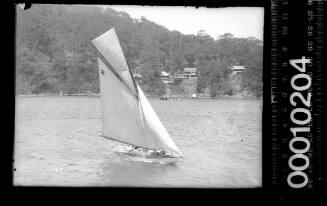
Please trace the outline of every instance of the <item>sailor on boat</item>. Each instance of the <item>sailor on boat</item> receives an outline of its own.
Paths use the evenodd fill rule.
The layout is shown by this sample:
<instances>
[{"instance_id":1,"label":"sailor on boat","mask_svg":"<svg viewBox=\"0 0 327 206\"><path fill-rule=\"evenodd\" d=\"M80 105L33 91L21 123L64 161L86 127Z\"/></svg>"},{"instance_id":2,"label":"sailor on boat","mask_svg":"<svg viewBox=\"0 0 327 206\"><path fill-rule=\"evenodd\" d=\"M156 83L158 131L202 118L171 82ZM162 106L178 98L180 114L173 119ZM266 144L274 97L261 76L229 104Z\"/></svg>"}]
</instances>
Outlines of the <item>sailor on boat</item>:
<instances>
[{"instance_id":1,"label":"sailor on boat","mask_svg":"<svg viewBox=\"0 0 327 206\"><path fill-rule=\"evenodd\" d=\"M146 152L149 156L161 157L165 157L170 155L166 152L162 150L147 150L143 148L136 146L134 146L132 147L134 151Z\"/></svg>"},{"instance_id":2,"label":"sailor on boat","mask_svg":"<svg viewBox=\"0 0 327 206\"><path fill-rule=\"evenodd\" d=\"M150 154L153 156L157 156L164 157L169 156L165 151L161 150L152 150L154 151Z\"/></svg>"}]
</instances>

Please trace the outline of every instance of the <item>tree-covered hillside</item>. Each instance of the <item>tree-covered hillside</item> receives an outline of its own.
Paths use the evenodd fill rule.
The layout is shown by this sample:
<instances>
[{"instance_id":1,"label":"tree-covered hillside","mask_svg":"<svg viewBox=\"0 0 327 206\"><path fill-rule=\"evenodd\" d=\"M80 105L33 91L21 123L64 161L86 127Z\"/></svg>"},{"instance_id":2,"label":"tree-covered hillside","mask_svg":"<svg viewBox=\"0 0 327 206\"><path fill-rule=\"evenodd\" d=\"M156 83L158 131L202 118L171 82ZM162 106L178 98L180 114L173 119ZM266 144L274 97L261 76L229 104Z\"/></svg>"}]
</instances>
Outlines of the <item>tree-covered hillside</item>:
<instances>
[{"instance_id":1,"label":"tree-covered hillside","mask_svg":"<svg viewBox=\"0 0 327 206\"><path fill-rule=\"evenodd\" d=\"M146 93L159 93L160 85L157 79L158 73L163 70L171 73L186 66L195 66L201 76L198 82L198 92L202 92L206 86L211 89L211 95L244 93L260 96L262 92L262 69L263 49L262 42L254 38L236 38L231 34L226 34L213 38L208 35L202 30L196 35L184 35L177 31L171 31L143 17L139 20L131 18L127 13L119 12L109 8L105 10L98 6L70 5L34 5L29 9L25 11L17 7L16 42L16 94L58 93L62 91L66 93L99 93L96 51L90 41L114 26L115 27L126 57L132 71L142 75L142 79L139 83ZM231 79L229 65L242 65L247 68L242 74Z\"/></svg>"}]
</instances>

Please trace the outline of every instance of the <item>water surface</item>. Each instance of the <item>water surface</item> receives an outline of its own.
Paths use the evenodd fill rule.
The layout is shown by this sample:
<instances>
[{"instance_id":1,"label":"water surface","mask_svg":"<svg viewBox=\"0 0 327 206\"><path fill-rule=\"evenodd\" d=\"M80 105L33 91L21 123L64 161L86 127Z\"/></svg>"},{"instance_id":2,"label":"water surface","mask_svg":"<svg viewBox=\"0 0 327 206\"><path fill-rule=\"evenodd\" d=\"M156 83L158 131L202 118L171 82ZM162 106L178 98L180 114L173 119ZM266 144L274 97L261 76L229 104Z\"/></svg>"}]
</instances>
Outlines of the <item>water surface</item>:
<instances>
[{"instance_id":1,"label":"water surface","mask_svg":"<svg viewBox=\"0 0 327 206\"><path fill-rule=\"evenodd\" d=\"M255 100L223 99L183 99L179 101L165 101L154 99L149 100L167 130L184 155L183 159L173 164L163 164L122 160L113 150L122 144L101 137L100 102L98 97L16 97L15 147L14 156L15 162L14 185L76 186L126 186L149 187L254 187L261 186L261 101Z\"/></svg>"}]
</instances>

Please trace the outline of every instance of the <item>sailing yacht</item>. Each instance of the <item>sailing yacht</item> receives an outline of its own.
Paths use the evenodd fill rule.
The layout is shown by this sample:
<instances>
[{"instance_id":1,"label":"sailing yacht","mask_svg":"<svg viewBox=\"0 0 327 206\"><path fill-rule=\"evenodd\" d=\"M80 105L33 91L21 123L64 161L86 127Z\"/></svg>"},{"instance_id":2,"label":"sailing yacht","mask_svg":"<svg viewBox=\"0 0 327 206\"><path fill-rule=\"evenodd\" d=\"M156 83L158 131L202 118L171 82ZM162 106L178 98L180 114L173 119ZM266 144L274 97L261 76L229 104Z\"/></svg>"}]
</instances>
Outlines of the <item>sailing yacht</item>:
<instances>
[{"instance_id":1,"label":"sailing yacht","mask_svg":"<svg viewBox=\"0 0 327 206\"><path fill-rule=\"evenodd\" d=\"M127 61L125 57L116 32L114 28L112 28L93 40L92 43L98 51L98 63L101 100L102 135L107 138L124 143L134 147L139 147L146 150L159 151L163 151L171 157L181 157L182 153L172 139L165 128L141 89L134 79Z\"/></svg>"}]
</instances>

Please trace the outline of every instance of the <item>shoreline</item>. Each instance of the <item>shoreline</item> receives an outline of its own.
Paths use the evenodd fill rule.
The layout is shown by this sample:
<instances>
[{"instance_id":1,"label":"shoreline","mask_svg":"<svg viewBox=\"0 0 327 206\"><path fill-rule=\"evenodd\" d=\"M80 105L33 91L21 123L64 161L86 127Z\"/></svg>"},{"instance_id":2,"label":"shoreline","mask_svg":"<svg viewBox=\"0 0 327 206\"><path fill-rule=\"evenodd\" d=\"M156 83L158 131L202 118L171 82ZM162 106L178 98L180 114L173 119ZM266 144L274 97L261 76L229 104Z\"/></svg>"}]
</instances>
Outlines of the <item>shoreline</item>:
<instances>
[{"instance_id":1,"label":"shoreline","mask_svg":"<svg viewBox=\"0 0 327 206\"><path fill-rule=\"evenodd\" d=\"M227 95L225 95L223 96L210 97L208 96L191 97L185 96L178 96L168 97L167 100L176 99L233 99L252 100L261 100L262 98L263 97L256 98L258 97L246 97L237 95L233 95L229 96ZM25 94L15 95L15 97L66 97L73 96L78 97L76 96L93 97L100 97L100 94L98 93L94 93L90 94L61 94L63 95L57 94L31 94L23 95ZM159 100L160 96L158 95L149 95L145 94L146 97L149 98L158 98Z\"/></svg>"},{"instance_id":2,"label":"shoreline","mask_svg":"<svg viewBox=\"0 0 327 206\"><path fill-rule=\"evenodd\" d=\"M63 95L57 94L29 94L23 95L25 94L14 95L17 97L49 97L54 96L52 97L58 96L56 97L65 96L100 96L100 94L95 93L93 94L61 94Z\"/></svg>"}]
</instances>

